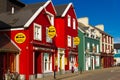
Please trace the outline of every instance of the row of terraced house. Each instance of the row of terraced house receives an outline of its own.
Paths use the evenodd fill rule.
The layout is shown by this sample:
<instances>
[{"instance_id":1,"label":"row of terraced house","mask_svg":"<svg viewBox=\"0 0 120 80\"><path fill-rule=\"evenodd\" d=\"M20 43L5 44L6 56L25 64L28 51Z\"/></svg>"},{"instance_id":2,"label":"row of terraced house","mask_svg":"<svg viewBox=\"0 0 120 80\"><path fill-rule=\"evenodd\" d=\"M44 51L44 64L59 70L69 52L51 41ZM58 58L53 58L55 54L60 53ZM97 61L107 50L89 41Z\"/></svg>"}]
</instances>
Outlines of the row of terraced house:
<instances>
[{"instance_id":1,"label":"row of terraced house","mask_svg":"<svg viewBox=\"0 0 120 80\"><path fill-rule=\"evenodd\" d=\"M52 1L48 0L47 2L43 2L32 4L25 4L21 2L18 0L0 0L0 79L2 79L4 74L5 75L8 71L8 69L11 73L15 72L19 72L20 76L21 79L32 80L35 78L41 78L46 75L52 75L54 71L59 73L64 74L67 72L71 72L71 70L77 71L81 70L85 71L86 70L92 70L100 68L104 68L111 67L113 64L113 48L114 50L113 41L113 37L110 35L104 32L104 26L102 25L92 26L89 24L89 20L87 17L81 18L77 18L75 10L73 4L71 3L63 5L53 5Z\"/></svg>"}]
</instances>

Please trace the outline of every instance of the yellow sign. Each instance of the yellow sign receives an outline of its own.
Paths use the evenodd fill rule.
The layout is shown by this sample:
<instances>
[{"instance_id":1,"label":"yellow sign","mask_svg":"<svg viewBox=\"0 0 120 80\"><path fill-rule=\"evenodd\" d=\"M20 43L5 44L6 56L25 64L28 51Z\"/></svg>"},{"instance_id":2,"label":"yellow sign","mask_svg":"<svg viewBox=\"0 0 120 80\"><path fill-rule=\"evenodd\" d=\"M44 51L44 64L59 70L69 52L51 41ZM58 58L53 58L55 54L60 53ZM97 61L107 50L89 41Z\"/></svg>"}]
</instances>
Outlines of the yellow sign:
<instances>
[{"instance_id":1,"label":"yellow sign","mask_svg":"<svg viewBox=\"0 0 120 80\"><path fill-rule=\"evenodd\" d=\"M78 45L80 42L80 38L79 37L75 37L74 40L74 45Z\"/></svg>"},{"instance_id":2,"label":"yellow sign","mask_svg":"<svg viewBox=\"0 0 120 80\"><path fill-rule=\"evenodd\" d=\"M48 29L48 35L51 39L52 38L56 35L56 30L54 26L50 26Z\"/></svg>"},{"instance_id":3,"label":"yellow sign","mask_svg":"<svg viewBox=\"0 0 120 80\"><path fill-rule=\"evenodd\" d=\"M23 43L26 39L26 37L24 33L18 33L14 36L16 37L14 38L17 43Z\"/></svg>"}]
</instances>

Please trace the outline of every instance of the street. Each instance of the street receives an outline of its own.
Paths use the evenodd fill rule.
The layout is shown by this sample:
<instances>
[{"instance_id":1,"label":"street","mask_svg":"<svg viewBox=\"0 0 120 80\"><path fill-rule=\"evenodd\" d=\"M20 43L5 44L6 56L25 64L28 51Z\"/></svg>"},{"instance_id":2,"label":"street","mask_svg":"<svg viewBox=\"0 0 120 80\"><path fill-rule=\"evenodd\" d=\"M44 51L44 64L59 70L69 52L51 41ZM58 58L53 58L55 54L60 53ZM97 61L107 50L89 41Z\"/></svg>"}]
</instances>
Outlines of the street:
<instances>
[{"instance_id":1,"label":"street","mask_svg":"<svg viewBox=\"0 0 120 80\"><path fill-rule=\"evenodd\" d=\"M120 67L114 67L116 68L111 68L103 69L92 71L86 72L82 74L78 74L78 75L67 78L61 79L62 80L120 80ZM60 79L59 78L59 80L60 80Z\"/></svg>"}]
</instances>

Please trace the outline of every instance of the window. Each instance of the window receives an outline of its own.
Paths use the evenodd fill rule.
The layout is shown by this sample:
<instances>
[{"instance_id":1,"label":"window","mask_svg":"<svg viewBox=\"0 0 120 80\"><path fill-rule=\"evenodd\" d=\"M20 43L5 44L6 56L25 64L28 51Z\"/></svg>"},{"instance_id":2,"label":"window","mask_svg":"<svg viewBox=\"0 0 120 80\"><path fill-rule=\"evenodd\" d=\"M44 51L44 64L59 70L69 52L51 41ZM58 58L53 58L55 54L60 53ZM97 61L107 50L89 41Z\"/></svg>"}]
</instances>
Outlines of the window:
<instances>
[{"instance_id":1,"label":"window","mask_svg":"<svg viewBox=\"0 0 120 80\"><path fill-rule=\"evenodd\" d=\"M41 42L42 38L42 29L41 25L35 24L34 25L34 39L36 40L40 40Z\"/></svg>"},{"instance_id":2,"label":"window","mask_svg":"<svg viewBox=\"0 0 120 80\"><path fill-rule=\"evenodd\" d=\"M47 72L52 71L52 54L48 53L44 53L44 71Z\"/></svg>"},{"instance_id":3,"label":"window","mask_svg":"<svg viewBox=\"0 0 120 80\"><path fill-rule=\"evenodd\" d=\"M71 27L71 18L68 14L68 27Z\"/></svg>"},{"instance_id":4,"label":"window","mask_svg":"<svg viewBox=\"0 0 120 80\"><path fill-rule=\"evenodd\" d=\"M67 39L68 43L68 47L71 47L71 36L68 35Z\"/></svg>"},{"instance_id":5,"label":"window","mask_svg":"<svg viewBox=\"0 0 120 80\"><path fill-rule=\"evenodd\" d=\"M100 66L100 60L99 56L96 56L96 66Z\"/></svg>"},{"instance_id":6,"label":"window","mask_svg":"<svg viewBox=\"0 0 120 80\"><path fill-rule=\"evenodd\" d=\"M46 28L46 42L48 42L52 43L52 39L48 36L48 28Z\"/></svg>"},{"instance_id":7,"label":"window","mask_svg":"<svg viewBox=\"0 0 120 80\"><path fill-rule=\"evenodd\" d=\"M73 21L73 29L76 29L76 22L74 18Z\"/></svg>"},{"instance_id":8,"label":"window","mask_svg":"<svg viewBox=\"0 0 120 80\"><path fill-rule=\"evenodd\" d=\"M90 49L90 43L88 41L87 45L87 49Z\"/></svg>"},{"instance_id":9,"label":"window","mask_svg":"<svg viewBox=\"0 0 120 80\"><path fill-rule=\"evenodd\" d=\"M99 45L97 45L97 53L99 53Z\"/></svg>"},{"instance_id":10,"label":"window","mask_svg":"<svg viewBox=\"0 0 120 80\"><path fill-rule=\"evenodd\" d=\"M74 38L76 37L73 37L72 41L73 39L73 48L76 48L76 45L74 43Z\"/></svg>"}]
</instances>

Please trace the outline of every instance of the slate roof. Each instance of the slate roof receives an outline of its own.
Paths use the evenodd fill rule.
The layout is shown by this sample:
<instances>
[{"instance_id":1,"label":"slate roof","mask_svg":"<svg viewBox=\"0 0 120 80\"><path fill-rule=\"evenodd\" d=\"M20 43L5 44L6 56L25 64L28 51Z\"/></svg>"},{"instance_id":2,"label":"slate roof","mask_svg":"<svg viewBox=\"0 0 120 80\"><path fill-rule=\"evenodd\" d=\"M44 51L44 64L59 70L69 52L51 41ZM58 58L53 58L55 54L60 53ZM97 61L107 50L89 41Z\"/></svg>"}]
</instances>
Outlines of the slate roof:
<instances>
[{"instance_id":1,"label":"slate roof","mask_svg":"<svg viewBox=\"0 0 120 80\"><path fill-rule=\"evenodd\" d=\"M0 22L0 29L5 28L10 28L11 26L1 21ZM4 27L3 28L3 26L4 26Z\"/></svg>"},{"instance_id":2,"label":"slate roof","mask_svg":"<svg viewBox=\"0 0 120 80\"><path fill-rule=\"evenodd\" d=\"M6 51L13 52L19 52L20 51L10 40L5 34L1 34L0 37L0 52L8 52Z\"/></svg>"},{"instance_id":3,"label":"slate roof","mask_svg":"<svg viewBox=\"0 0 120 80\"><path fill-rule=\"evenodd\" d=\"M112 37L112 36L107 33L106 32L99 29L100 28L95 27L95 29L96 29L101 33L109 36Z\"/></svg>"},{"instance_id":4,"label":"slate roof","mask_svg":"<svg viewBox=\"0 0 120 80\"><path fill-rule=\"evenodd\" d=\"M120 43L116 43L115 45L114 43L114 49L120 49Z\"/></svg>"},{"instance_id":5,"label":"slate roof","mask_svg":"<svg viewBox=\"0 0 120 80\"><path fill-rule=\"evenodd\" d=\"M82 31L87 32L85 31L89 29L89 27L80 22L78 22L78 26Z\"/></svg>"},{"instance_id":6,"label":"slate roof","mask_svg":"<svg viewBox=\"0 0 120 80\"><path fill-rule=\"evenodd\" d=\"M39 8L45 4L45 2L40 2L42 3L32 4L27 5L20 10L19 11L15 11L14 15L13 13L12 15L11 12L1 13L0 16L0 21L1 21L8 24L9 25L13 27L11 28L19 27L23 27L24 24L25 26L25 24L34 14ZM3 29L4 25L2 28L0 25L0 29Z\"/></svg>"},{"instance_id":7,"label":"slate roof","mask_svg":"<svg viewBox=\"0 0 120 80\"><path fill-rule=\"evenodd\" d=\"M65 5L61 5L55 6L55 8L57 13L57 17L61 17L66 8L67 8L68 4L63 4Z\"/></svg>"}]
</instances>

